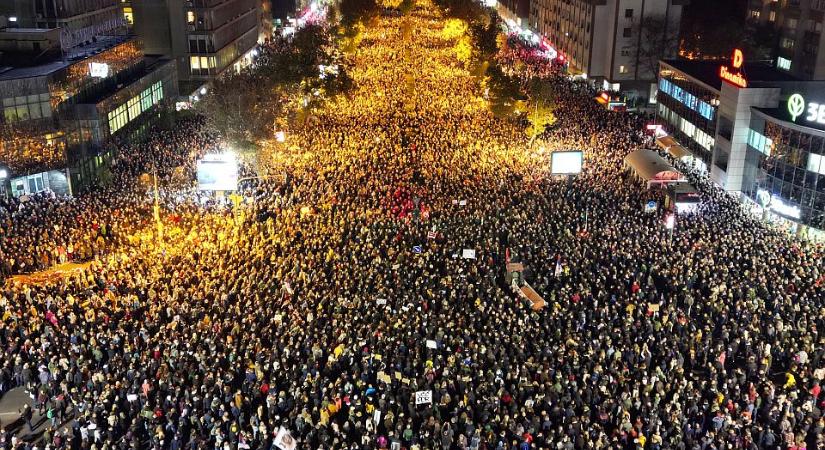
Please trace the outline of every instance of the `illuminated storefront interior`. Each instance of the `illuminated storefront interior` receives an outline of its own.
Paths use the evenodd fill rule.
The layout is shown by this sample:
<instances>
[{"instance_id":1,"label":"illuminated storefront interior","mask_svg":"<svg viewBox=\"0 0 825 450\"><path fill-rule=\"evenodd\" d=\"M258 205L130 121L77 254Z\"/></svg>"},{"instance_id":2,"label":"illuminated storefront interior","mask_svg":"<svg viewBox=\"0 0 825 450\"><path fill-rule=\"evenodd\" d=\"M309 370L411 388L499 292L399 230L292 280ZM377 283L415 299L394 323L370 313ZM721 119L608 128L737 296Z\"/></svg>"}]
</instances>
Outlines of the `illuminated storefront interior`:
<instances>
[{"instance_id":1,"label":"illuminated storefront interior","mask_svg":"<svg viewBox=\"0 0 825 450\"><path fill-rule=\"evenodd\" d=\"M808 126L808 123L797 124L789 120L792 116L783 113L783 107L772 109L755 109L750 125L746 173L743 191L758 214L798 235L812 240L825 241L825 171L825 130Z\"/></svg>"}]
</instances>

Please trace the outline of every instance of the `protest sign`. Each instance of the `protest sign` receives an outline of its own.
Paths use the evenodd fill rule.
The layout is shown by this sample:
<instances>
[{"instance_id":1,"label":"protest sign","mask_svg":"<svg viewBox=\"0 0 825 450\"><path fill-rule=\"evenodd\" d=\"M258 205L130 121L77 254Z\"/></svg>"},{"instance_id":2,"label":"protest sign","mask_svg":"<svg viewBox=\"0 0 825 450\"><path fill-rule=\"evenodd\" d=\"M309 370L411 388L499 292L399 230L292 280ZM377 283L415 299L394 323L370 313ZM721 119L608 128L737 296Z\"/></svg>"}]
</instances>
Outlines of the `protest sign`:
<instances>
[{"instance_id":1,"label":"protest sign","mask_svg":"<svg viewBox=\"0 0 825 450\"><path fill-rule=\"evenodd\" d=\"M415 396L416 405L425 404L432 404L432 390L426 391L416 391Z\"/></svg>"}]
</instances>

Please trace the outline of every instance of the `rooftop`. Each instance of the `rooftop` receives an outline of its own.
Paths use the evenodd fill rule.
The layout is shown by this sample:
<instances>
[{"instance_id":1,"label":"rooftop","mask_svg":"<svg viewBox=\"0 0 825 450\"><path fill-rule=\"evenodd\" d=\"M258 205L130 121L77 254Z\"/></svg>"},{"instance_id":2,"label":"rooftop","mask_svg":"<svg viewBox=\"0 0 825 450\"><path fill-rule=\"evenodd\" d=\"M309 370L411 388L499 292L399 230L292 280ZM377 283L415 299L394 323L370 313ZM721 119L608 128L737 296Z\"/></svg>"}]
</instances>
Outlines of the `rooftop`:
<instances>
[{"instance_id":1,"label":"rooftop","mask_svg":"<svg viewBox=\"0 0 825 450\"><path fill-rule=\"evenodd\" d=\"M12 79L18 79L48 75L83 59L91 57L131 39L131 36L98 36L95 42L73 48L66 53L63 58L36 65L26 66L27 62L33 60L31 55L9 53L2 55L0 67L0 81Z\"/></svg>"},{"instance_id":2,"label":"rooftop","mask_svg":"<svg viewBox=\"0 0 825 450\"><path fill-rule=\"evenodd\" d=\"M662 62L690 76L717 90L721 90L723 80L719 77L720 66L731 64L728 60L718 61L705 61L678 59L662 60ZM786 82L795 82L800 80L789 74L779 70L767 63L757 62L743 64L742 72L747 79L750 85L757 83Z\"/></svg>"}]
</instances>

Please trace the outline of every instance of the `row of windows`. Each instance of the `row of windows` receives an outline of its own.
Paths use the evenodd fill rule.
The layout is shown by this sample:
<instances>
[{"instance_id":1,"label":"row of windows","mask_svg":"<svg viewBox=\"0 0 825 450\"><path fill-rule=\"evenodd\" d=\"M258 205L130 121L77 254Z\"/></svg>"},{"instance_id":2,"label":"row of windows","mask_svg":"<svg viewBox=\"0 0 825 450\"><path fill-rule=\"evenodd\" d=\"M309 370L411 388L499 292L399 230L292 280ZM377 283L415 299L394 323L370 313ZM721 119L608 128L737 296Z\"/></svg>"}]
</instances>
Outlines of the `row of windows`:
<instances>
[{"instance_id":1,"label":"row of windows","mask_svg":"<svg viewBox=\"0 0 825 450\"><path fill-rule=\"evenodd\" d=\"M753 148L766 156L770 156L773 145L773 141L760 133L750 129L748 131L748 144Z\"/></svg>"},{"instance_id":2,"label":"row of windows","mask_svg":"<svg viewBox=\"0 0 825 450\"><path fill-rule=\"evenodd\" d=\"M671 110L661 103L659 105L659 116L671 123L675 127L702 147L709 151L712 151L715 141L714 137L709 135L689 121L684 119L675 112Z\"/></svg>"},{"instance_id":3,"label":"row of windows","mask_svg":"<svg viewBox=\"0 0 825 450\"><path fill-rule=\"evenodd\" d=\"M3 115L6 123L22 121L33 119L47 118L52 116L52 110L48 93L4 98L2 99Z\"/></svg>"},{"instance_id":4,"label":"row of windows","mask_svg":"<svg viewBox=\"0 0 825 450\"><path fill-rule=\"evenodd\" d=\"M209 75L210 69L214 69L216 66L216 58L213 56L190 56L190 68L191 74L196 75Z\"/></svg>"},{"instance_id":5,"label":"row of windows","mask_svg":"<svg viewBox=\"0 0 825 450\"><path fill-rule=\"evenodd\" d=\"M203 53L214 52L210 37L207 35L189 35L189 53Z\"/></svg>"},{"instance_id":6,"label":"row of windows","mask_svg":"<svg viewBox=\"0 0 825 450\"><path fill-rule=\"evenodd\" d=\"M659 91L664 93L672 97L689 108L699 113L701 116L710 121L714 120L715 114L715 109L709 104L699 99L692 94L666 79L662 78L659 81Z\"/></svg>"},{"instance_id":7,"label":"row of windows","mask_svg":"<svg viewBox=\"0 0 825 450\"><path fill-rule=\"evenodd\" d=\"M162 82L158 81L137 95L129 99L126 103L119 106L108 114L109 132L113 134L144 112L163 99L163 91Z\"/></svg>"}]
</instances>

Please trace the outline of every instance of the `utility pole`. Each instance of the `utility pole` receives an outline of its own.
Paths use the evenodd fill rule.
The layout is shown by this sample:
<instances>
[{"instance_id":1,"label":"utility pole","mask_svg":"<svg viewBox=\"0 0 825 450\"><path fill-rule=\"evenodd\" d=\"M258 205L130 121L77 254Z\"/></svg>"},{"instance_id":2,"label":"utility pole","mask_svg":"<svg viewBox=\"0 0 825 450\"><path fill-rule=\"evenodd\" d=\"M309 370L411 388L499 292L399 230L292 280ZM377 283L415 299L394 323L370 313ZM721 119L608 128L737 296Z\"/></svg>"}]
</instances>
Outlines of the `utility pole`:
<instances>
[{"instance_id":1,"label":"utility pole","mask_svg":"<svg viewBox=\"0 0 825 450\"><path fill-rule=\"evenodd\" d=\"M154 187L154 217L156 224L158 239L159 243L163 241L163 225L160 218L160 214L159 195L156 168L153 167Z\"/></svg>"}]
</instances>

